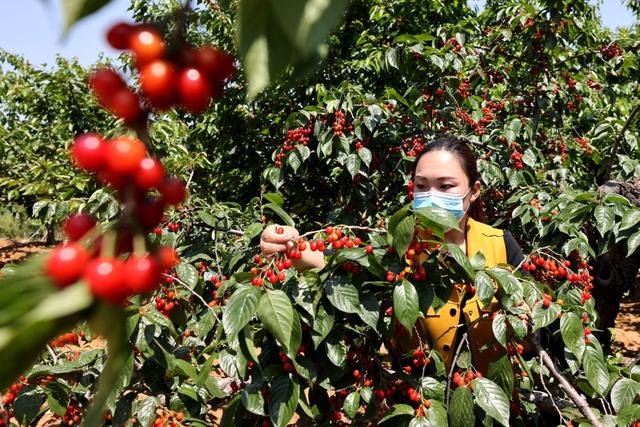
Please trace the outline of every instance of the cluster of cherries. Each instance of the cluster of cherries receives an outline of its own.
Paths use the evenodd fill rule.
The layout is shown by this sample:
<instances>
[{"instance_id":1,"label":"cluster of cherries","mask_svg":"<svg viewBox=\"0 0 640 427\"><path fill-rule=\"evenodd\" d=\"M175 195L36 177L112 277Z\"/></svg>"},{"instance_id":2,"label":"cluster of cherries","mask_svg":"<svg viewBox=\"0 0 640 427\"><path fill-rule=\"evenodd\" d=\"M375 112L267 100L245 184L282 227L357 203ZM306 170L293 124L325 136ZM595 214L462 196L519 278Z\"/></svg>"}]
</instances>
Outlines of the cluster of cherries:
<instances>
[{"instance_id":1,"label":"cluster of cherries","mask_svg":"<svg viewBox=\"0 0 640 427\"><path fill-rule=\"evenodd\" d=\"M572 264L570 260L563 260L560 266L554 259L546 259L541 256L531 255L528 260L523 265L523 269L533 273L534 278L539 281L543 281L549 285L553 285L560 281L568 281L583 288L582 299L583 305L591 296L590 292L593 288L593 276L589 273L594 268L589 265L586 260L582 260L577 254L573 253L572 255L576 261L576 265L578 272L574 273L570 271Z\"/></svg>"},{"instance_id":2,"label":"cluster of cherries","mask_svg":"<svg viewBox=\"0 0 640 427\"><path fill-rule=\"evenodd\" d=\"M182 412L169 411L165 413L156 417L152 424L153 427L167 427L165 426L173 427L177 427L185 418L185 414Z\"/></svg>"},{"instance_id":3,"label":"cluster of cherries","mask_svg":"<svg viewBox=\"0 0 640 427\"><path fill-rule=\"evenodd\" d=\"M166 317L168 317L173 309L178 305L178 299L173 291L167 288L164 288L163 291L164 296L159 296L154 299L156 309Z\"/></svg>"},{"instance_id":4,"label":"cluster of cherries","mask_svg":"<svg viewBox=\"0 0 640 427\"><path fill-rule=\"evenodd\" d=\"M78 345L79 341L79 335L72 332L69 332L59 336L53 340L49 344L51 348L62 347L66 346L67 344ZM82 331L81 336L84 336L84 333Z\"/></svg>"},{"instance_id":5,"label":"cluster of cherries","mask_svg":"<svg viewBox=\"0 0 640 427\"><path fill-rule=\"evenodd\" d=\"M339 137L344 135L344 131L349 131L349 132L353 131L353 126L347 123L347 121L343 112L339 110L334 112L333 116L333 120L332 127L334 135Z\"/></svg>"},{"instance_id":6,"label":"cluster of cherries","mask_svg":"<svg viewBox=\"0 0 640 427\"><path fill-rule=\"evenodd\" d=\"M402 151L406 156L411 157L416 157L425 150L426 143L422 137L410 137L402 140L401 146L390 147L389 150L390 153L397 153Z\"/></svg>"},{"instance_id":7,"label":"cluster of cherries","mask_svg":"<svg viewBox=\"0 0 640 427\"><path fill-rule=\"evenodd\" d=\"M233 57L213 46L205 46L197 48L187 45L182 45L175 49L169 49L166 42L157 29L150 25L134 25L126 23L119 23L112 27L107 34L107 39L113 48L132 51L135 61L135 65L139 72L142 91L151 106L159 110L165 110L175 105L180 105L194 114L206 110L211 99L221 96L225 81L234 75L235 69ZM90 83L101 104L128 123L139 123L144 119L145 113L139 96L129 88L121 76L113 70L105 68L96 71L90 78Z\"/></svg>"},{"instance_id":8,"label":"cluster of cherries","mask_svg":"<svg viewBox=\"0 0 640 427\"><path fill-rule=\"evenodd\" d=\"M91 252L80 240L96 228L96 220L88 214L81 213L69 217L63 228L70 241L55 247L45 264L45 272L58 287L63 288L82 278L86 281L94 296L114 304L119 304L131 295L148 292L156 288L163 270L173 267L177 262L177 256L172 248L162 247L154 253L132 253L125 262L116 256L124 252L132 252L132 230L145 231L153 229L161 221L165 206L180 204L186 196L186 189L183 183L177 179L165 177L162 165L158 160L147 156L146 148L140 140L126 136L119 137L110 142L94 134L85 134L76 138L71 148L72 157L77 165L88 172L96 173L100 179L108 183L119 192L119 197L125 201L125 211L135 224L125 224L118 232L115 247L103 247L110 243L106 236L94 236L93 243L98 243ZM161 197L151 197L146 194L150 191L156 191Z\"/></svg>"},{"instance_id":9,"label":"cluster of cherries","mask_svg":"<svg viewBox=\"0 0 640 427\"><path fill-rule=\"evenodd\" d=\"M280 151L275 155L275 164L276 168L282 168L282 160L286 157L288 152L295 149L299 145L307 146L310 140L310 135L312 132L313 122L311 119L306 127L300 127L293 129L287 131L287 135Z\"/></svg>"},{"instance_id":10,"label":"cluster of cherries","mask_svg":"<svg viewBox=\"0 0 640 427\"><path fill-rule=\"evenodd\" d=\"M587 139L579 137L575 137L574 140L581 148L584 153L590 156L593 152L593 147L592 147Z\"/></svg>"},{"instance_id":11,"label":"cluster of cherries","mask_svg":"<svg viewBox=\"0 0 640 427\"><path fill-rule=\"evenodd\" d=\"M453 383L456 387L465 387L472 388L472 383L473 379L482 377L482 374L479 372L474 372L468 369L465 373L461 373L457 371L455 372L452 379Z\"/></svg>"},{"instance_id":12,"label":"cluster of cherries","mask_svg":"<svg viewBox=\"0 0 640 427\"><path fill-rule=\"evenodd\" d=\"M623 49L622 49L615 43L611 43L611 44L604 46L601 47L599 51L601 55L607 59L611 59L615 57L622 56L624 53Z\"/></svg>"},{"instance_id":13,"label":"cluster of cherries","mask_svg":"<svg viewBox=\"0 0 640 427\"><path fill-rule=\"evenodd\" d=\"M66 425L71 426L79 423L82 413L81 407L71 404L69 404L66 409L62 417L63 424Z\"/></svg>"}]
</instances>

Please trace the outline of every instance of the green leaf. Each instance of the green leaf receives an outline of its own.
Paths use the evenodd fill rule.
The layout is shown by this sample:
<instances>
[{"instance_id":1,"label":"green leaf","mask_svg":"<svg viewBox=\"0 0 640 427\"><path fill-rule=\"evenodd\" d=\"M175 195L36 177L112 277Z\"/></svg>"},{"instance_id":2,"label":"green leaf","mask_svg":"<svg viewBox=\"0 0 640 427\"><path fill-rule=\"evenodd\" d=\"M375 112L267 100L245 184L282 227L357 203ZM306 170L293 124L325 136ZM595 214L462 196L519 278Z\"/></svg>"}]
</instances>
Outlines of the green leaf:
<instances>
[{"instance_id":1,"label":"green leaf","mask_svg":"<svg viewBox=\"0 0 640 427\"><path fill-rule=\"evenodd\" d=\"M584 353L585 347L584 328L581 320L578 315L572 312L564 313L560 320L560 329L563 340L566 346L572 353L579 364Z\"/></svg>"},{"instance_id":2,"label":"green leaf","mask_svg":"<svg viewBox=\"0 0 640 427\"><path fill-rule=\"evenodd\" d=\"M365 164L368 168L372 159L372 153L368 148L364 147L357 150L357 153L360 158L364 164Z\"/></svg>"},{"instance_id":3,"label":"green leaf","mask_svg":"<svg viewBox=\"0 0 640 427\"><path fill-rule=\"evenodd\" d=\"M481 271L476 273L475 281L476 291L477 296L481 303L484 307L488 307L495 293L494 283L488 275L485 272Z\"/></svg>"},{"instance_id":4,"label":"green leaf","mask_svg":"<svg viewBox=\"0 0 640 427\"><path fill-rule=\"evenodd\" d=\"M40 411L40 408L45 401L46 397L39 389L34 389L19 394L13 403L13 410L15 418L20 421L19 425L31 425L31 423L36 417Z\"/></svg>"},{"instance_id":5,"label":"green leaf","mask_svg":"<svg viewBox=\"0 0 640 427\"><path fill-rule=\"evenodd\" d=\"M293 381L289 375L280 375L271 383L269 401L269 416L274 425L278 427L284 427L290 420L293 416L298 405L299 395L299 386L297 382Z\"/></svg>"},{"instance_id":6,"label":"green leaf","mask_svg":"<svg viewBox=\"0 0 640 427\"><path fill-rule=\"evenodd\" d=\"M243 329L250 319L255 315L261 293L259 288L252 286L243 286L237 288L228 301L222 316L222 323L229 340L235 338L239 331Z\"/></svg>"},{"instance_id":7,"label":"green leaf","mask_svg":"<svg viewBox=\"0 0 640 427\"><path fill-rule=\"evenodd\" d=\"M492 330L495 338L503 347L507 348L507 328L505 315L501 313L497 313L492 322Z\"/></svg>"},{"instance_id":8,"label":"green leaf","mask_svg":"<svg viewBox=\"0 0 640 427\"><path fill-rule=\"evenodd\" d=\"M245 71L248 85L247 95L250 99L264 88L288 66L292 65L299 72L316 65L318 59L326 53L324 42L329 33L339 22L347 5L346 0L303 0L299 1L289 0L243 0L240 4L240 8L237 29L237 45Z\"/></svg>"},{"instance_id":9,"label":"green leaf","mask_svg":"<svg viewBox=\"0 0 640 427\"><path fill-rule=\"evenodd\" d=\"M627 378L622 378L614 384L611 390L611 403L616 412L620 412L620 409L632 404L638 395L640 395L640 383Z\"/></svg>"},{"instance_id":10,"label":"green leaf","mask_svg":"<svg viewBox=\"0 0 640 427\"><path fill-rule=\"evenodd\" d=\"M343 409L345 413L349 418L354 419L355 415L356 415L360 405L360 391L354 391L346 397L343 405Z\"/></svg>"},{"instance_id":11,"label":"green leaf","mask_svg":"<svg viewBox=\"0 0 640 427\"><path fill-rule=\"evenodd\" d=\"M159 401L157 397L147 397L143 400L137 404L137 409L134 414L138 420L139 425L145 427L151 426L153 422L156 418L156 410L159 405Z\"/></svg>"},{"instance_id":12,"label":"green leaf","mask_svg":"<svg viewBox=\"0 0 640 427\"><path fill-rule=\"evenodd\" d=\"M613 228L615 217L614 208L600 205L595 208L594 213L596 220L598 230L601 236L605 236L605 234Z\"/></svg>"},{"instance_id":13,"label":"green leaf","mask_svg":"<svg viewBox=\"0 0 640 427\"><path fill-rule=\"evenodd\" d=\"M432 63L433 64L441 70L444 70L444 63L443 59L438 56L434 54L434 55L429 56Z\"/></svg>"},{"instance_id":14,"label":"green leaf","mask_svg":"<svg viewBox=\"0 0 640 427\"><path fill-rule=\"evenodd\" d=\"M281 290L267 290L260 299L257 311L258 316L266 328L286 350L291 350L289 346L293 328L293 308L288 296Z\"/></svg>"},{"instance_id":15,"label":"green leaf","mask_svg":"<svg viewBox=\"0 0 640 427\"><path fill-rule=\"evenodd\" d=\"M197 285L198 281L198 272L196 268L190 264L185 262L186 263L182 263L176 267L176 272L179 279L188 285L192 289Z\"/></svg>"},{"instance_id":16,"label":"green leaf","mask_svg":"<svg viewBox=\"0 0 640 427\"><path fill-rule=\"evenodd\" d=\"M440 381L430 376L426 376L421 379L420 383L423 396L429 399L439 400L440 401L444 400L445 396L446 383L444 380Z\"/></svg>"},{"instance_id":17,"label":"green leaf","mask_svg":"<svg viewBox=\"0 0 640 427\"><path fill-rule=\"evenodd\" d=\"M403 257L408 248L409 247L414 236L414 218L411 216L407 216L399 222L397 226L392 234L393 240L393 245L399 257Z\"/></svg>"},{"instance_id":18,"label":"green leaf","mask_svg":"<svg viewBox=\"0 0 640 427\"><path fill-rule=\"evenodd\" d=\"M510 407L508 397L500 387L489 379L480 377L473 380L472 385L476 404L481 408L491 417L506 427L509 426Z\"/></svg>"},{"instance_id":19,"label":"green leaf","mask_svg":"<svg viewBox=\"0 0 640 427\"><path fill-rule=\"evenodd\" d=\"M420 208L414 211L417 215L422 216L428 220L440 226L445 231L451 229L460 230L460 225L458 220L449 212L445 210L440 208L430 207Z\"/></svg>"},{"instance_id":20,"label":"green leaf","mask_svg":"<svg viewBox=\"0 0 640 427\"><path fill-rule=\"evenodd\" d=\"M340 367L344 366L346 361L347 347L342 335L344 331L340 330L333 330L327 337L325 341L326 349L326 353L329 360L335 365Z\"/></svg>"},{"instance_id":21,"label":"green leaf","mask_svg":"<svg viewBox=\"0 0 640 427\"><path fill-rule=\"evenodd\" d=\"M489 370L487 375L489 379L493 381L503 389L508 396L511 393L514 387L514 375L512 366L507 355L502 355L496 360L490 363Z\"/></svg>"},{"instance_id":22,"label":"green leaf","mask_svg":"<svg viewBox=\"0 0 640 427\"><path fill-rule=\"evenodd\" d=\"M313 333L312 338L315 346L318 347L319 345L331 331L334 325L334 315L332 307L329 304L327 308L322 304L318 306L318 307L315 319L313 319Z\"/></svg>"},{"instance_id":23,"label":"green leaf","mask_svg":"<svg viewBox=\"0 0 640 427\"><path fill-rule=\"evenodd\" d=\"M263 208L269 209L273 211L276 215L278 215L283 222L287 225L294 227L295 225L294 221L291 218L281 207L277 205L272 203L270 203L263 205Z\"/></svg>"},{"instance_id":24,"label":"green leaf","mask_svg":"<svg viewBox=\"0 0 640 427\"><path fill-rule=\"evenodd\" d=\"M380 419L379 423L381 424L387 421L392 418L400 416L414 416L415 410L410 405L404 404L394 404L389 412L385 416ZM394 425L398 425L397 423Z\"/></svg>"},{"instance_id":25,"label":"green leaf","mask_svg":"<svg viewBox=\"0 0 640 427\"><path fill-rule=\"evenodd\" d=\"M540 301L534 306L532 315L533 321L533 331L548 326L556 320L558 315L561 311L561 306L554 302L550 303L549 307L544 307L543 303L544 302Z\"/></svg>"},{"instance_id":26,"label":"green leaf","mask_svg":"<svg viewBox=\"0 0 640 427\"><path fill-rule=\"evenodd\" d=\"M471 391L466 387L459 387L452 393L449 408L449 422L451 427L466 427L475 425L475 418L473 400Z\"/></svg>"},{"instance_id":27,"label":"green leaf","mask_svg":"<svg viewBox=\"0 0 640 427\"><path fill-rule=\"evenodd\" d=\"M403 325L410 335L413 333L413 327L419 316L419 305L417 292L413 284L407 280L404 280L395 286L393 296L393 307L394 313L400 323Z\"/></svg>"},{"instance_id":28,"label":"green leaf","mask_svg":"<svg viewBox=\"0 0 640 427\"><path fill-rule=\"evenodd\" d=\"M349 282L347 278L339 276L340 277L332 277L324 282L326 296L332 304L337 309L346 313L359 313L360 309L360 298L357 289Z\"/></svg>"},{"instance_id":29,"label":"green leaf","mask_svg":"<svg viewBox=\"0 0 640 427\"><path fill-rule=\"evenodd\" d=\"M627 242L628 246L627 251L627 256L629 256L633 254L636 250L640 244L640 230L629 237Z\"/></svg>"},{"instance_id":30,"label":"green leaf","mask_svg":"<svg viewBox=\"0 0 640 427\"><path fill-rule=\"evenodd\" d=\"M78 21L87 16L94 13L111 2L111 0L62 0L62 6L64 18L65 34L69 31L72 26Z\"/></svg>"},{"instance_id":31,"label":"green leaf","mask_svg":"<svg viewBox=\"0 0 640 427\"><path fill-rule=\"evenodd\" d=\"M454 244L446 244L442 246L444 246L449 252L459 266L463 268L469 279L473 281L475 278L475 272L472 267L467 256L458 245Z\"/></svg>"},{"instance_id":32,"label":"green leaf","mask_svg":"<svg viewBox=\"0 0 640 427\"><path fill-rule=\"evenodd\" d=\"M609 381L609 377L607 369L601 353L596 348L591 345L588 345L585 350L583 364L586 376L589 383L599 395L603 396L608 386Z\"/></svg>"},{"instance_id":33,"label":"green leaf","mask_svg":"<svg viewBox=\"0 0 640 427\"><path fill-rule=\"evenodd\" d=\"M352 153L347 156L346 163L346 167L352 178L354 178L358 173L360 169L361 161L359 157L354 153Z\"/></svg>"},{"instance_id":34,"label":"green leaf","mask_svg":"<svg viewBox=\"0 0 640 427\"><path fill-rule=\"evenodd\" d=\"M261 391L261 389L264 383L261 379L250 384L242 391L241 396L241 401L246 410L254 414L262 416L266 416L265 409L265 401Z\"/></svg>"},{"instance_id":35,"label":"green leaf","mask_svg":"<svg viewBox=\"0 0 640 427\"><path fill-rule=\"evenodd\" d=\"M363 297L360 304L358 314L364 323L376 330L379 317L380 307L379 303L374 295L368 295Z\"/></svg>"},{"instance_id":36,"label":"green leaf","mask_svg":"<svg viewBox=\"0 0 640 427\"><path fill-rule=\"evenodd\" d=\"M619 231L622 231L631 228L637 224L640 220L640 208L631 208L624 213L621 219Z\"/></svg>"}]
</instances>

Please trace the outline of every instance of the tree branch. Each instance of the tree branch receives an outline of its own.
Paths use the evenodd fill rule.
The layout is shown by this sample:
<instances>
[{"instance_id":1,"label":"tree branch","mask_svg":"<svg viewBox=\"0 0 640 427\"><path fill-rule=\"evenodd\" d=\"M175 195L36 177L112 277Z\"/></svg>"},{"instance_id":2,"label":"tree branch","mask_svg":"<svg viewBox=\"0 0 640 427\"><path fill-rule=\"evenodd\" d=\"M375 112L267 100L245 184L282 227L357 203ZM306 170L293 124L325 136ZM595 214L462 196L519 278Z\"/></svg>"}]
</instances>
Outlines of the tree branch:
<instances>
[{"instance_id":1,"label":"tree branch","mask_svg":"<svg viewBox=\"0 0 640 427\"><path fill-rule=\"evenodd\" d=\"M620 133L614 142L609 160L607 166L605 173L604 182L608 181L610 178L611 171L617 154L618 148L626 131L629 128L635 117L640 111L640 102L634 109L625 123Z\"/></svg>"},{"instance_id":2,"label":"tree branch","mask_svg":"<svg viewBox=\"0 0 640 427\"><path fill-rule=\"evenodd\" d=\"M585 398L576 391L562 374L559 372L550 356L542 347L536 336L532 336L530 339L536 350L541 361L549 370L553 376L559 382L560 386L583 414L591 422L594 427L601 427L603 426L597 416L593 412Z\"/></svg>"}]
</instances>

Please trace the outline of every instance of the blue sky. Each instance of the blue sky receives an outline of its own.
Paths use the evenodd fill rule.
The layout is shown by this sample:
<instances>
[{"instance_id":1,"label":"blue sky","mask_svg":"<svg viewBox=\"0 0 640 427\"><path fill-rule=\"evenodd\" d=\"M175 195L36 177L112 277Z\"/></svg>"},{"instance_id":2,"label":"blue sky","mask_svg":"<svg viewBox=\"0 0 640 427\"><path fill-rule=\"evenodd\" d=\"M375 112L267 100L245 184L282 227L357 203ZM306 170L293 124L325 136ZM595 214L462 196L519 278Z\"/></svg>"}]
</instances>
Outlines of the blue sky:
<instances>
[{"instance_id":1,"label":"blue sky","mask_svg":"<svg viewBox=\"0 0 640 427\"><path fill-rule=\"evenodd\" d=\"M112 24L122 20L130 20L130 14L127 10L130 0L115 0L103 9L75 25L66 40L62 40L62 20L60 8L60 0L0 0L0 47L14 53L22 54L33 63L39 65L45 63L52 66L57 52L65 57L77 56L83 65L89 65L96 61L100 51L109 56L114 56L119 53L109 47L105 39L106 31ZM604 24L611 28L630 25L634 22L634 15L622 5L622 0L604 0L601 9ZM471 0L470 3L482 7L484 0Z\"/></svg>"}]
</instances>

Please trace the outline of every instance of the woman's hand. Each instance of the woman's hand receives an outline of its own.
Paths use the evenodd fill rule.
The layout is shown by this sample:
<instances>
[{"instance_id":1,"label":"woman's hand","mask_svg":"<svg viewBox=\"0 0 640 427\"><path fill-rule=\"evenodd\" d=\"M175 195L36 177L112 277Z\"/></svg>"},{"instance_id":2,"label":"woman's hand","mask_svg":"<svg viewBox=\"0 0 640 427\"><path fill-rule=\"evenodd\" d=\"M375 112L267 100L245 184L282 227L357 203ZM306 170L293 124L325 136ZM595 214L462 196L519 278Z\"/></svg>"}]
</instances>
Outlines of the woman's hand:
<instances>
[{"instance_id":1,"label":"woman's hand","mask_svg":"<svg viewBox=\"0 0 640 427\"><path fill-rule=\"evenodd\" d=\"M279 253L284 253L294 244L291 242L299 237L299 233L296 228L289 226L268 225L261 234L260 245L260 249L265 256L270 256ZM281 234L277 232L281 230Z\"/></svg>"},{"instance_id":2,"label":"woman's hand","mask_svg":"<svg viewBox=\"0 0 640 427\"><path fill-rule=\"evenodd\" d=\"M286 253L286 251L294 246L293 242L300 237L299 233L296 228L289 226L270 225L265 228L261 235L260 244L260 248L263 254L267 257L282 253ZM325 264L324 259L324 254L320 251L311 251L308 244L306 249L301 252L301 258L294 260L294 267L299 271L303 271L312 268L323 268Z\"/></svg>"}]
</instances>

